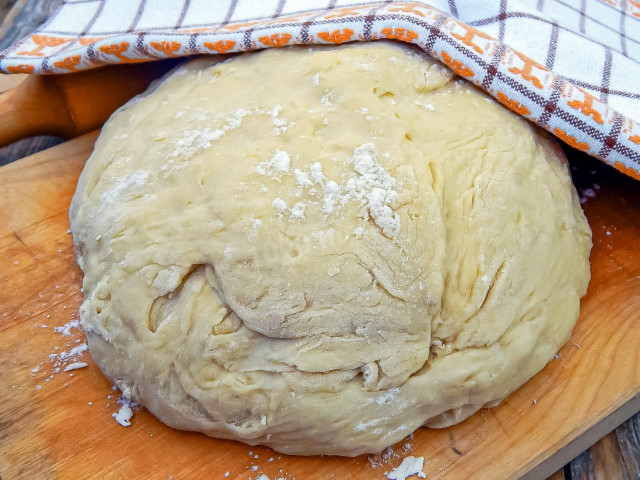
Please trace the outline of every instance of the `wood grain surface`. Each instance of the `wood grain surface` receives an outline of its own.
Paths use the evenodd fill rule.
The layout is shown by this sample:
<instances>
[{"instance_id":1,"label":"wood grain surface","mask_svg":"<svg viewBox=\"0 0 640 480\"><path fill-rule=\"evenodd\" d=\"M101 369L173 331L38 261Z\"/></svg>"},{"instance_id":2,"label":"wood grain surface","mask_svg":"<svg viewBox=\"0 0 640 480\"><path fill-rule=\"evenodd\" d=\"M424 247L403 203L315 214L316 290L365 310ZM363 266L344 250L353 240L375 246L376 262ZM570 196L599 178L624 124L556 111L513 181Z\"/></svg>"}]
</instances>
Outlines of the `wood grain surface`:
<instances>
[{"instance_id":1,"label":"wood grain surface","mask_svg":"<svg viewBox=\"0 0 640 480\"><path fill-rule=\"evenodd\" d=\"M587 199L583 206L593 231L592 279L576 330L555 361L496 408L483 410L457 426L442 430L419 429L412 438L394 447L394 454L375 469L367 455L352 459L333 457L294 457L280 455L267 448L208 438L200 434L175 431L163 425L143 409L136 413L129 428L123 428L110 416L118 410L117 395L85 352L76 360L89 363L86 369L55 373L55 362L48 358L82 344L85 336L75 327L67 337L53 329L76 319L80 300L81 273L76 265L68 229L67 208L79 174L97 136L91 133L0 168L0 404L0 474L3 479L100 478L224 478L255 478L262 472L271 478L326 479L380 479L406 455L424 456L427 478L458 479L544 478L640 409L640 251L636 245L640 236L640 191L636 183L607 168L592 175L586 170L575 179ZM576 463L570 470L571 478L612 478L623 470L608 459L621 458L623 466L638 463L637 451L616 451L612 436L593 451L596 461Z\"/></svg>"},{"instance_id":2,"label":"wood grain surface","mask_svg":"<svg viewBox=\"0 0 640 480\"><path fill-rule=\"evenodd\" d=\"M596 442L590 450L579 455L563 468L557 471L549 478L555 480L575 480L593 478L600 480L604 480L621 478L625 480L635 480L640 479L640 413L626 422L613 432ZM14 7L4 20L0 28L0 49L5 48L19 38L27 34L43 22L50 13L60 4L62 0L22 0L14 1L0 0L0 7L6 7L10 4L16 3ZM18 454L11 457L14 462L9 469L9 456L5 455L5 446L12 438L9 434L9 425L14 421L20 422L22 417L15 414L0 416L0 443L3 447L0 451L0 476L4 474L4 478L26 478L21 467L25 457ZM60 143L63 139L52 137L37 137L22 140L10 146L0 149L0 165L6 164L30 154ZM585 157L576 159L575 164L579 167L574 174L578 184L582 183L584 189L592 187L594 175L589 172L595 171L595 177L599 178L607 173L608 169L592 159ZM610 418L615 421L606 426L605 421L595 425L600 429L596 432L592 431L589 435L576 438L583 440L585 448L607 431L615 426L625 415L623 411L622 417L619 413L617 418ZM0 92L20 82L23 76L0 76ZM46 469L38 473L33 478L70 478L54 472ZM48 329L52 328L48 325L39 331L34 329L32 334L47 334L57 340L65 340L56 335L52 335ZM29 212L35 216L29 218L36 223L43 220L36 212L37 206L32 204ZM62 317L55 319L58 323L63 321L65 316L74 317L68 311L75 312L74 308L69 307L62 312ZM557 453L550 457L551 465L560 465L562 461ZM148 478L167 478L165 474L150 470ZM0 264L1 266L12 259L6 259L7 252L11 256L11 250L0 250L3 259ZM0 237L0 244L5 245L7 235L13 235L5 229ZM0 313L0 329L5 329L6 315ZM3 200L12 195L12 188L5 188L3 192ZM384 478L377 469L371 471L371 478ZM3 275L8 278L8 273L0 271L0 289L4 286ZM59 211L59 221L64 221L66 206ZM220 478L218 472L212 470L210 475L202 478ZM473 475L462 477L452 474L446 475L446 478L473 478ZM42 308L56 309L49 302L43 302ZM74 331L73 341L83 338L78 331ZM102 470L90 473L95 477L101 478ZM173 476L177 478L184 477L180 466L175 470L182 473ZM71 341L67 339L55 346L64 346ZM613 178L614 185L617 180L615 172L608 172ZM108 402L114 398L103 401L100 405L105 409ZM47 199L45 203L58 202L58 198ZM580 155L575 151L570 151L569 157ZM46 322L51 320L45 317L51 314L41 312L40 316L44 315ZM2 209L13 202L0 203ZM60 276L55 275L51 277L44 277L52 281ZM13 390L24 388L24 378L22 383ZM315 475L304 477L299 476L296 478L317 478ZM34 404L29 402L25 408L33 408ZM0 168L0 178L4 178L4 171ZM81 159L72 155L71 162ZM0 226L4 218L3 213L0 213ZM578 451L575 446L571 451L575 455ZM55 265L54 272L58 272L59 265ZM0 363L0 368L4 369L6 363ZM72 414L82 416L83 412L76 412ZM30 455L29 450L24 450L24 455ZM81 150L87 146L83 143L80 144ZM21 170L17 170L14 174L20 175ZM61 252L55 251L60 255L65 251L61 248ZM11 214L14 219L20 214ZM71 270L76 267L71 261ZM38 259L37 252L34 257L34 261ZM565 457L567 461L570 457L565 453ZM65 306L58 303L58 308ZM143 457L143 463L148 461ZM113 461L112 456L107 457ZM7 395L13 395L10 391ZM257 465L258 459L254 459ZM17 359L11 361L19 362Z\"/></svg>"}]
</instances>

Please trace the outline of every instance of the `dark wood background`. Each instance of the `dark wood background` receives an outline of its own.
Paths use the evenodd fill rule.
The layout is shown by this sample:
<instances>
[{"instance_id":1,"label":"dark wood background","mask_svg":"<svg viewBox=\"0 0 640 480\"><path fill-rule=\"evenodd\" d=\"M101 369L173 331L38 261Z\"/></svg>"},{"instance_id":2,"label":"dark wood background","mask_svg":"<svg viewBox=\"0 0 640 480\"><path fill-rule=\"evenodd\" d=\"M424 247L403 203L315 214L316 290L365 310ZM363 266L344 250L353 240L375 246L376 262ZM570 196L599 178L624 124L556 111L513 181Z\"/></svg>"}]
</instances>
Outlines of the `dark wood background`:
<instances>
[{"instance_id":1,"label":"dark wood background","mask_svg":"<svg viewBox=\"0 0 640 480\"><path fill-rule=\"evenodd\" d=\"M553 475L549 480L640 480L640 413L634 416L595 444ZM61 4L63 0L0 0L0 50L4 49L36 28ZM591 185L600 172L605 175L612 175L608 166L568 147L565 150L570 161L574 181L578 189ZM49 136L41 136L22 140L0 149L0 166L61 143L65 139Z\"/></svg>"}]
</instances>

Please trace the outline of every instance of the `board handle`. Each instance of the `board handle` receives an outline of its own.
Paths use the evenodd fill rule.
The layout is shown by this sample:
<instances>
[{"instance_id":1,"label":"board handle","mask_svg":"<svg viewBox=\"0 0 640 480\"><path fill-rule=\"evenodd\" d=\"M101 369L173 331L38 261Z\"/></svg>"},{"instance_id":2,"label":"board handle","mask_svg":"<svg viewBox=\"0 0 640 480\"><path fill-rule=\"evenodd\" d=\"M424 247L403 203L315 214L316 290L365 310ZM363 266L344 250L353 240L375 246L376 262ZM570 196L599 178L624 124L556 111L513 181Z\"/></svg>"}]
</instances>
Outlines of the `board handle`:
<instances>
[{"instance_id":1,"label":"board handle","mask_svg":"<svg viewBox=\"0 0 640 480\"><path fill-rule=\"evenodd\" d=\"M45 77L35 76L29 76L16 87L0 94L0 146L4 146L21 139L36 135L45 134L56 135L68 138L74 136L74 126L65 104L58 91L50 86L52 82Z\"/></svg>"},{"instance_id":2,"label":"board handle","mask_svg":"<svg viewBox=\"0 0 640 480\"><path fill-rule=\"evenodd\" d=\"M0 146L4 146L21 139L36 135L54 135L66 138L72 138L100 127L114 111L134 96L144 91L153 80L157 79L179 63L179 58L132 65L114 65L76 73L49 76L29 75L18 85L0 94Z\"/></svg>"}]
</instances>

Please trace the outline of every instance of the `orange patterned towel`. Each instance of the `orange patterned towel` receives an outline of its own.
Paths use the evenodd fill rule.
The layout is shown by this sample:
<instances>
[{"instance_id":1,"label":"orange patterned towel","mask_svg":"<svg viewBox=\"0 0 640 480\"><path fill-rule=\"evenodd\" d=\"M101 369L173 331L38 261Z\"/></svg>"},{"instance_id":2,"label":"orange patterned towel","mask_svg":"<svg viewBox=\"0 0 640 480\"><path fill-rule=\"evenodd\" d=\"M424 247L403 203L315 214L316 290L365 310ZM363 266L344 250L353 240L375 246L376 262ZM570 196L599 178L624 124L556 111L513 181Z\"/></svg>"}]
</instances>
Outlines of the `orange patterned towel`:
<instances>
[{"instance_id":1,"label":"orange patterned towel","mask_svg":"<svg viewBox=\"0 0 640 480\"><path fill-rule=\"evenodd\" d=\"M6 73L65 73L106 64L138 62L201 53L226 53L297 44L335 44L388 38L417 45L452 69L488 92L509 108L546 129L568 144L602 160L636 179L640 179L640 63L640 0L431 0L419 2L387 1L362 2L334 0L210 0L67 0L50 20L36 32L0 54L0 70Z\"/></svg>"}]
</instances>

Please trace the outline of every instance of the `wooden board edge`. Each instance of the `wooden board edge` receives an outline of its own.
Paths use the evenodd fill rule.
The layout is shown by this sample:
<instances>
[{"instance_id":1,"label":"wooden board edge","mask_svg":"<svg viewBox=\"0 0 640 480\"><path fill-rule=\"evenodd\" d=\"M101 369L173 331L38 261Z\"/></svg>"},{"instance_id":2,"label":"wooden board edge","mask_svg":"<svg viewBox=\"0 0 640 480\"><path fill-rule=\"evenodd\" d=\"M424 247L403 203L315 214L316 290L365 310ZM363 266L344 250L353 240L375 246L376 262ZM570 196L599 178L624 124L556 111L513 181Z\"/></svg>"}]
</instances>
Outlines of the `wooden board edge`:
<instances>
[{"instance_id":1,"label":"wooden board edge","mask_svg":"<svg viewBox=\"0 0 640 480\"><path fill-rule=\"evenodd\" d=\"M605 436L640 411L640 392L636 394L608 415L606 415L596 423L557 450L549 457L533 466L527 473L520 477L520 480L542 480L548 478L555 472L574 459L584 451L588 449Z\"/></svg>"},{"instance_id":2,"label":"wooden board edge","mask_svg":"<svg viewBox=\"0 0 640 480\"><path fill-rule=\"evenodd\" d=\"M70 155L86 155L87 159L92 154L94 145L100 133L101 129L96 129L61 143L37 152L4 165L0 166L0 176L7 173L12 173L16 170L23 168L30 168L48 159L48 157L57 156L60 152L64 152L64 155L60 155L63 161Z\"/></svg>"}]
</instances>

